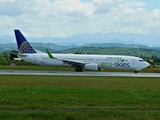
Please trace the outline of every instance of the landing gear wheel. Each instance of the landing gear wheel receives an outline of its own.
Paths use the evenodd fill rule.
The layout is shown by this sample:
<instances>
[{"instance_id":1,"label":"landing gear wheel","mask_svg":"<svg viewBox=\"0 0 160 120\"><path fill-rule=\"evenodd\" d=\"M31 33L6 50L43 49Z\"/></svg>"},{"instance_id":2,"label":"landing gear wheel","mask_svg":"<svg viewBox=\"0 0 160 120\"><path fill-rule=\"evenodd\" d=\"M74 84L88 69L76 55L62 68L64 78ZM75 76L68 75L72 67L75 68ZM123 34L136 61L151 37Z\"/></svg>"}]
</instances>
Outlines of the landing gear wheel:
<instances>
[{"instance_id":1,"label":"landing gear wheel","mask_svg":"<svg viewBox=\"0 0 160 120\"><path fill-rule=\"evenodd\" d=\"M135 70L134 72L137 73L139 72Z\"/></svg>"},{"instance_id":2,"label":"landing gear wheel","mask_svg":"<svg viewBox=\"0 0 160 120\"><path fill-rule=\"evenodd\" d=\"M75 72L82 72L84 70L80 67L79 67L75 69Z\"/></svg>"},{"instance_id":3,"label":"landing gear wheel","mask_svg":"<svg viewBox=\"0 0 160 120\"><path fill-rule=\"evenodd\" d=\"M76 67L75 72L78 72L78 68L77 69Z\"/></svg>"}]
</instances>

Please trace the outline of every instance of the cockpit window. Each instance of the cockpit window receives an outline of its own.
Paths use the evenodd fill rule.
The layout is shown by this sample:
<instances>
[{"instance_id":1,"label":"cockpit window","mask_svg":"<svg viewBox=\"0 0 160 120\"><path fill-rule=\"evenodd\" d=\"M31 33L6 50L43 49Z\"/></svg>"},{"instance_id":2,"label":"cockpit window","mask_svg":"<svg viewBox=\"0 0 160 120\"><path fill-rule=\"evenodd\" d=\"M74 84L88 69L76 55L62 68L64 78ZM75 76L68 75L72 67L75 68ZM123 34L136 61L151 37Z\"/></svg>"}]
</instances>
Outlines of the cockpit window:
<instances>
[{"instance_id":1,"label":"cockpit window","mask_svg":"<svg viewBox=\"0 0 160 120\"><path fill-rule=\"evenodd\" d=\"M140 60L138 61L143 62L145 60Z\"/></svg>"}]
</instances>

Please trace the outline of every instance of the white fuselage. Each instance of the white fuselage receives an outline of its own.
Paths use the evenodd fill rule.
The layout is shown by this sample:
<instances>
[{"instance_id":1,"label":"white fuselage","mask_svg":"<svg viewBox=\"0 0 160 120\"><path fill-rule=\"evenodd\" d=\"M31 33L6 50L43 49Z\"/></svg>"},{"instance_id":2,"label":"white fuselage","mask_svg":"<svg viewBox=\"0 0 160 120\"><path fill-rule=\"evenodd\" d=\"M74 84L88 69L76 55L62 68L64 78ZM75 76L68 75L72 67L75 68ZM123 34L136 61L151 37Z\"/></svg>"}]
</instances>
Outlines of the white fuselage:
<instances>
[{"instance_id":1,"label":"white fuselage","mask_svg":"<svg viewBox=\"0 0 160 120\"><path fill-rule=\"evenodd\" d=\"M99 55L75 54L52 54L54 57L65 60L75 61L79 62L83 62L87 64L92 63L97 64L98 68L120 68L129 69L140 70L149 66L149 63L148 63L144 61L140 58L131 56L113 55ZM68 66L70 65L66 63L61 60L56 59L52 59L48 57L48 54L44 53L39 53L37 54L27 54L19 55L18 57L25 61L30 62L41 65L52 66Z\"/></svg>"}]
</instances>

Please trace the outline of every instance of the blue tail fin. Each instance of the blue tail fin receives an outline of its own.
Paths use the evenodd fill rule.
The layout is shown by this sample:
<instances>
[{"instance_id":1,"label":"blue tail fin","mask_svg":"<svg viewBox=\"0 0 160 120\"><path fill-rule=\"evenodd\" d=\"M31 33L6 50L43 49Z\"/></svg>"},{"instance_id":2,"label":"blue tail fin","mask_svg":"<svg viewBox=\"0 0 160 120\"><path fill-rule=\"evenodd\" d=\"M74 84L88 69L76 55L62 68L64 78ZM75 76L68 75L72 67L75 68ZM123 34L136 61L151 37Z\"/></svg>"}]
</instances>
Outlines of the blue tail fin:
<instances>
[{"instance_id":1,"label":"blue tail fin","mask_svg":"<svg viewBox=\"0 0 160 120\"><path fill-rule=\"evenodd\" d=\"M16 39L17 40L18 50L20 54L31 53L36 53L36 51L34 49L22 34L19 30L14 30Z\"/></svg>"}]
</instances>

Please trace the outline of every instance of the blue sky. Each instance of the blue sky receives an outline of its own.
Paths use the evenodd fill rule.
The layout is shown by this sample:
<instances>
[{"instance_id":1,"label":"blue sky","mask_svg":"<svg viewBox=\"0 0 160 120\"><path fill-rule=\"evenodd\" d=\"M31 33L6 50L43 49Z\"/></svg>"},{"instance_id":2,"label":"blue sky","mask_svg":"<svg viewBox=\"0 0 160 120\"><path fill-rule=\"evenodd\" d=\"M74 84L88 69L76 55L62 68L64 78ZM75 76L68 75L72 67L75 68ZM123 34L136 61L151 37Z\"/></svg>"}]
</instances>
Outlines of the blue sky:
<instances>
[{"instance_id":1,"label":"blue sky","mask_svg":"<svg viewBox=\"0 0 160 120\"><path fill-rule=\"evenodd\" d=\"M91 2L93 0L80 0L83 2Z\"/></svg>"},{"instance_id":2,"label":"blue sky","mask_svg":"<svg viewBox=\"0 0 160 120\"><path fill-rule=\"evenodd\" d=\"M160 0L138 0L145 3L146 3L146 5L145 9L149 11L150 11L156 8L160 8ZM92 0L80 0L83 2L92 2Z\"/></svg>"},{"instance_id":3,"label":"blue sky","mask_svg":"<svg viewBox=\"0 0 160 120\"><path fill-rule=\"evenodd\" d=\"M156 8L160 8L160 0L138 0L145 3L146 3L146 7L143 7L148 11L150 11ZM92 0L80 0L83 2L92 2Z\"/></svg>"},{"instance_id":4,"label":"blue sky","mask_svg":"<svg viewBox=\"0 0 160 120\"><path fill-rule=\"evenodd\" d=\"M160 0L139 0L147 4L145 8L146 10L151 11L156 8L160 8Z\"/></svg>"}]
</instances>

